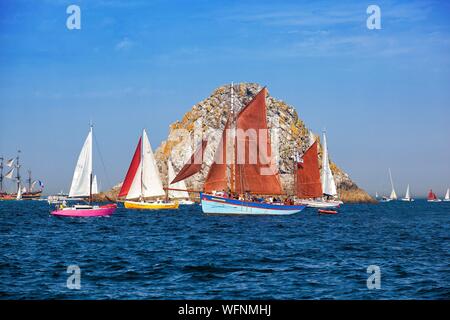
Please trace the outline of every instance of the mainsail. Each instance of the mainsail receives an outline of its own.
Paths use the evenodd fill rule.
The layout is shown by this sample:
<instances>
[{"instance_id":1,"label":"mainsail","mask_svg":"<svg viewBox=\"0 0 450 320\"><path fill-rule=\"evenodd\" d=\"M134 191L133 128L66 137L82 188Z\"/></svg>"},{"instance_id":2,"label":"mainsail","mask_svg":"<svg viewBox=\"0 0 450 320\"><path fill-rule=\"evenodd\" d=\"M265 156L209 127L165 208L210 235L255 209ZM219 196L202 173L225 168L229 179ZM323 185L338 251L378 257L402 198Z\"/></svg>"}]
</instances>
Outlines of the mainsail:
<instances>
[{"instance_id":1,"label":"mainsail","mask_svg":"<svg viewBox=\"0 0 450 320\"><path fill-rule=\"evenodd\" d=\"M410 194L410 187L408 184L406 193L405 198L405 199L409 199L407 200L411 199Z\"/></svg>"},{"instance_id":2,"label":"mainsail","mask_svg":"<svg viewBox=\"0 0 450 320\"><path fill-rule=\"evenodd\" d=\"M391 200L397 200L397 195L395 191L393 180L392 176L391 169L389 169L389 174L392 190L390 197Z\"/></svg>"},{"instance_id":3,"label":"mainsail","mask_svg":"<svg viewBox=\"0 0 450 320\"><path fill-rule=\"evenodd\" d=\"M301 199L315 198L322 197L323 194L318 159L318 155L317 140L306 150L300 162L297 163L297 197Z\"/></svg>"},{"instance_id":4,"label":"mainsail","mask_svg":"<svg viewBox=\"0 0 450 320\"><path fill-rule=\"evenodd\" d=\"M91 192L92 165L92 126L86 139L83 147L79 156L77 164L74 173L70 190L69 197L86 197L90 196Z\"/></svg>"},{"instance_id":5,"label":"mainsail","mask_svg":"<svg viewBox=\"0 0 450 320\"><path fill-rule=\"evenodd\" d=\"M450 200L450 189L447 189L446 194L444 199L446 200Z\"/></svg>"},{"instance_id":6,"label":"mainsail","mask_svg":"<svg viewBox=\"0 0 450 320\"><path fill-rule=\"evenodd\" d=\"M323 144L322 167L322 184L323 194L330 196L337 196L337 191L335 182L330 166L327 145L326 134L324 131L323 136Z\"/></svg>"},{"instance_id":7,"label":"mainsail","mask_svg":"<svg viewBox=\"0 0 450 320\"><path fill-rule=\"evenodd\" d=\"M227 170L227 163L226 165L227 158L227 149L226 147L227 135L230 129L230 123L231 122L227 121L220 141L215 153L214 159L209 170L207 177L204 184L203 188L205 192L210 193L214 191L227 191L229 186L228 187Z\"/></svg>"},{"instance_id":8,"label":"mainsail","mask_svg":"<svg viewBox=\"0 0 450 320\"><path fill-rule=\"evenodd\" d=\"M435 193L431 190L430 191L428 194L428 200L437 200L437 197Z\"/></svg>"},{"instance_id":9,"label":"mainsail","mask_svg":"<svg viewBox=\"0 0 450 320\"><path fill-rule=\"evenodd\" d=\"M195 152L191 157L188 163L185 164L176 177L172 180L171 184L175 184L188 178L197 173L201 170L202 166L204 153L207 145L207 140L203 140L202 142Z\"/></svg>"},{"instance_id":10,"label":"mainsail","mask_svg":"<svg viewBox=\"0 0 450 320\"><path fill-rule=\"evenodd\" d=\"M164 196L165 194L154 156L146 131L144 130L137 147L125 179L120 192L119 193L119 197L126 197L127 200L136 199L140 199Z\"/></svg>"},{"instance_id":11,"label":"mainsail","mask_svg":"<svg viewBox=\"0 0 450 320\"><path fill-rule=\"evenodd\" d=\"M171 186L172 187L170 188L175 190L169 190L168 195L170 199L188 199L190 194L186 191L181 191L187 189L186 185L184 181L179 181ZM173 180L175 176L175 172L171 161L169 159L168 161L168 181L172 181Z\"/></svg>"},{"instance_id":12,"label":"mainsail","mask_svg":"<svg viewBox=\"0 0 450 320\"><path fill-rule=\"evenodd\" d=\"M234 179L235 187L235 191L239 193L249 192L255 194L282 194L283 192L281 185L277 168L272 157L271 143L269 135L267 123L266 88L263 88L253 99L238 115L236 121L235 166L235 175ZM252 136L251 132L257 133Z\"/></svg>"}]
</instances>

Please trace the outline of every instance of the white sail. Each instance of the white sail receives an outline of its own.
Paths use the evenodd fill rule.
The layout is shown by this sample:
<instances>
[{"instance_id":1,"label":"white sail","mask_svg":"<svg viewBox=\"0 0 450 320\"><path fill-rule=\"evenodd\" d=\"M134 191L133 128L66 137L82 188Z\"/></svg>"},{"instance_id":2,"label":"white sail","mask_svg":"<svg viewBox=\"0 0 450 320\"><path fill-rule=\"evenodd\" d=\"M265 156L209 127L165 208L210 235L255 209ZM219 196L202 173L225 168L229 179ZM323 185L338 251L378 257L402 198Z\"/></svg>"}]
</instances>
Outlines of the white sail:
<instances>
[{"instance_id":1,"label":"white sail","mask_svg":"<svg viewBox=\"0 0 450 320\"><path fill-rule=\"evenodd\" d=\"M159 197L165 196L165 194L159 172L149 140L145 130L144 130L142 135L141 158L140 164L126 198L128 200L140 198Z\"/></svg>"},{"instance_id":2,"label":"white sail","mask_svg":"<svg viewBox=\"0 0 450 320\"><path fill-rule=\"evenodd\" d=\"M19 186L16 199L19 200L23 199L22 198L22 188Z\"/></svg>"},{"instance_id":3,"label":"white sail","mask_svg":"<svg viewBox=\"0 0 450 320\"><path fill-rule=\"evenodd\" d=\"M86 197L90 196L91 186L92 162L92 128L91 128L80 154L78 160L74 173L70 190L69 197Z\"/></svg>"},{"instance_id":4,"label":"white sail","mask_svg":"<svg viewBox=\"0 0 450 320\"><path fill-rule=\"evenodd\" d=\"M323 144L322 167L322 185L323 193L330 196L336 196L337 194L336 186L334 178L330 168L328 153L326 135L324 131L323 136Z\"/></svg>"},{"instance_id":5,"label":"white sail","mask_svg":"<svg viewBox=\"0 0 450 320\"><path fill-rule=\"evenodd\" d=\"M448 190L447 188L446 194L444 200L450 201L450 187Z\"/></svg>"},{"instance_id":6,"label":"white sail","mask_svg":"<svg viewBox=\"0 0 450 320\"><path fill-rule=\"evenodd\" d=\"M12 167L14 163L15 159L14 158L9 160L8 160L6 164L8 167Z\"/></svg>"},{"instance_id":7,"label":"white sail","mask_svg":"<svg viewBox=\"0 0 450 320\"><path fill-rule=\"evenodd\" d=\"M389 174L392 190L390 197L391 200L396 200L398 199L397 195L395 191L393 180L391 172L391 170L389 167Z\"/></svg>"},{"instance_id":8,"label":"white sail","mask_svg":"<svg viewBox=\"0 0 450 320\"><path fill-rule=\"evenodd\" d=\"M10 170L4 177L4 178L9 179L14 179L14 175L13 177L14 172L14 168Z\"/></svg>"},{"instance_id":9,"label":"white sail","mask_svg":"<svg viewBox=\"0 0 450 320\"><path fill-rule=\"evenodd\" d=\"M411 199L410 194L410 187L408 184L406 193L405 198L406 199L410 200Z\"/></svg>"},{"instance_id":10,"label":"white sail","mask_svg":"<svg viewBox=\"0 0 450 320\"><path fill-rule=\"evenodd\" d=\"M95 195L99 193L98 188L97 177L95 174L93 179L92 186L92 194Z\"/></svg>"},{"instance_id":11,"label":"white sail","mask_svg":"<svg viewBox=\"0 0 450 320\"><path fill-rule=\"evenodd\" d=\"M186 191L178 191L181 190L186 190L187 188L185 183L184 180L182 180L170 186L170 188L176 189L180 189L178 190L169 190L168 194L170 199L188 199L190 194ZM171 161L169 159L168 164L168 179L169 183L175 179L175 172Z\"/></svg>"}]
</instances>

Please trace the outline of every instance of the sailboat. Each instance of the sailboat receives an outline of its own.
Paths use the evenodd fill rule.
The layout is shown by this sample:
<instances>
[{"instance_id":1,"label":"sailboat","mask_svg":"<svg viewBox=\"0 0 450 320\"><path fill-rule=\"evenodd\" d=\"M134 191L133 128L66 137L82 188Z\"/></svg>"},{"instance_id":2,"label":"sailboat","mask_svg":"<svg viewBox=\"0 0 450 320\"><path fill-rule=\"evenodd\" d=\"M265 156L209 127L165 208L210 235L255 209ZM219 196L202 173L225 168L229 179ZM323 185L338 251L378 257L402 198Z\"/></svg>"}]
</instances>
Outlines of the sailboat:
<instances>
[{"instance_id":1,"label":"sailboat","mask_svg":"<svg viewBox=\"0 0 450 320\"><path fill-rule=\"evenodd\" d=\"M86 139L80 154L78 160L74 173L70 190L69 197L74 198L74 197L89 198L89 205L75 205L71 207L66 207L62 205L56 210L50 213L55 216L78 217L108 216L114 213L118 205L112 204L101 206L96 206L92 205L93 185L93 163L92 147L93 133L93 126L91 125L89 133Z\"/></svg>"},{"instance_id":2,"label":"sailboat","mask_svg":"<svg viewBox=\"0 0 450 320\"><path fill-rule=\"evenodd\" d=\"M168 195L169 199L175 200L179 200L178 201L180 205L192 205L196 203L190 200L189 199L189 193L186 191L187 189L184 179L172 185L170 189L168 189ZM168 161L168 179L169 183L174 180L176 176L175 173L172 163L169 159Z\"/></svg>"},{"instance_id":3,"label":"sailboat","mask_svg":"<svg viewBox=\"0 0 450 320\"><path fill-rule=\"evenodd\" d=\"M163 188L163 186L155 159L145 128L139 141L124 181L119 194L119 198L125 198L124 204L126 209L142 209L151 210L174 209L178 209L180 203L167 200L167 195ZM145 201L149 198L157 198L157 201ZM165 197L165 201L160 199Z\"/></svg>"},{"instance_id":4,"label":"sailboat","mask_svg":"<svg viewBox=\"0 0 450 320\"><path fill-rule=\"evenodd\" d=\"M389 176L392 190L390 195L389 197L385 196L382 197L381 202L390 202L398 199L394 186L392 175L390 167L388 171L389 172Z\"/></svg>"},{"instance_id":5,"label":"sailboat","mask_svg":"<svg viewBox=\"0 0 450 320\"><path fill-rule=\"evenodd\" d=\"M408 202L413 202L414 200L415 199L411 198L410 193L410 188L409 184L408 184L406 193L404 198L400 199L403 201Z\"/></svg>"},{"instance_id":6,"label":"sailboat","mask_svg":"<svg viewBox=\"0 0 450 320\"><path fill-rule=\"evenodd\" d=\"M450 202L450 188L448 188L446 192L445 197L443 201L446 202Z\"/></svg>"},{"instance_id":7,"label":"sailboat","mask_svg":"<svg viewBox=\"0 0 450 320\"><path fill-rule=\"evenodd\" d=\"M305 209L304 205L285 204L272 197L284 195L279 176L271 155L271 141L268 135L266 99L266 88L262 89L243 109L238 112L233 108L233 85L231 85L231 100L228 118L222 133L222 137L216 150L213 162L210 167L200 196L202 209L204 214L245 215L289 215L297 213ZM263 162L260 155L253 161L239 157L243 153L249 157L250 145L258 142L265 145L266 154ZM182 169L174 181L184 180L200 171L202 166L195 162L191 162ZM238 131L243 132L253 130L259 133L259 137L239 136ZM265 200L256 196L270 196ZM234 159L229 161L224 159Z\"/></svg>"},{"instance_id":8,"label":"sailboat","mask_svg":"<svg viewBox=\"0 0 450 320\"><path fill-rule=\"evenodd\" d=\"M321 181L319 165L317 141L315 141L305 152L302 158L297 161L296 170L296 197L301 200L297 202L308 207L321 208L332 208L339 207L340 203L337 201L323 199L324 194L323 190L324 182L326 187L330 189L330 186L336 190L333 177L330 171L327 175L331 174L332 181L327 181L328 178L323 176Z\"/></svg>"},{"instance_id":9,"label":"sailboat","mask_svg":"<svg viewBox=\"0 0 450 320\"><path fill-rule=\"evenodd\" d=\"M430 190L427 197L427 201L430 202L441 202L442 200L437 197L435 193L431 190Z\"/></svg>"},{"instance_id":10,"label":"sailboat","mask_svg":"<svg viewBox=\"0 0 450 320\"><path fill-rule=\"evenodd\" d=\"M378 201L379 195L377 191L375 194L375 199L377 199Z\"/></svg>"}]
</instances>

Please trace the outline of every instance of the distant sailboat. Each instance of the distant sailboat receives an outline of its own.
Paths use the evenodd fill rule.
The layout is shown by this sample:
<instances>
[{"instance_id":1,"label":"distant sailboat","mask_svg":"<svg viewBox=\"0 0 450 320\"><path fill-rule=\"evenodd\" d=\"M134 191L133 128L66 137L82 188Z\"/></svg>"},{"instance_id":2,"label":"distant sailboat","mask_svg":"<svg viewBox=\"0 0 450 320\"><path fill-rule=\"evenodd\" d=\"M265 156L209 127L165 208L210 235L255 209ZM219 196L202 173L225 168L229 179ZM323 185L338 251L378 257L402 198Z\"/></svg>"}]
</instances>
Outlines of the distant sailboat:
<instances>
[{"instance_id":1,"label":"distant sailboat","mask_svg":"<svg viewBox=\"0 0 450 320\"><path fill-rule=\"evenodd\" d=\"M408 202L413 202L414 200L415 199L411 198L410 193L410 187L408 183L406 194L405 197L400 200Z\"/></svg>"},{"instance_id":2,"label":"distant sailboat","mask_svg":"<svg viewBox=\"0 0 450 320\"><path fill-rule=\"evenodd\" d=\"M168 195L169 199L176 200L178 200L179 204L182 205L192 205L196 203L190 200L189 199L189 193L186 191L187 189L184 179L172 185L168 191ZM168 179L169 183L174 180L176 176L175 173L172 163L169 159L168 161Z\"/></svg>"},{"instance_id":3,"label":"distant sailboat","mask_svg":"<svg viewBox=\"0 0 450 320\"><path fill-rule=\"evenodd\" d=\"M448 190L447 188L446 194L444 200L446 202L450 202L450 187Z\"/></svg>"},{"instance_id":4,"label":"distant sailboat","mask_svg":"<svg viewBox=\"0 0 450 320\"><path fill-rule=\"evenodd\" d=\"M115 204L113 204L102 206L92 206L93 184L93 163L92 147L93 133L93 128L91 124L91 127L80 154L78 160L74 173L70 190L69 197L89 198L89 205L76 205L72 207L66 207L62 206L50 214L57 216L76 217L83 217L106 216L113 214L117 207Z\"/></svg>"},{"instance_id":5,"label":"distant sailboat","mask_svg":"<svg viewBox=\"0 0 450 320\"><path fill-rule=\"evenodd\" d=\"M435 193L431 190L430 190L428 194L427 201L430 202L441 202L442 200L437 197Z\"/></svg>"},{"instance_id":6,"label":"distant sailboat","mask_svg":"<svg viewBox=\"0 0 450 320\"><path fill-rule=\"evenodd\" d=\"M391 169L389 167L389 174L392 190L390 197L391 200L396 200L398 199L394 186L393 178L392 177Z\"/></svg>"},{"instance_id":7,"label":"distant sailboat","mask_svg":"<svg viewBox=\"0 0 450 320\"><path fill-rule=\"evenodd\" d=\"M146 131L144 129L141 138L140 138L126 176L119 194L119 198L125 198L124 206L128 209L143 209L150 210L173 209L178 209L180 203L168 201L166 193L164 190L157 165ZM157 201L145 201L149 198L157 198ZM161 198L167 198L162 201Z\"/></svg>"},{"instance_id":8,"label":"distant sailboat","mask_svg":"<svg viewBox=\"0 0 450 320\"><path fill-rule=\"evenodd\" d=\"M377 191L375 194L375 199L378 199L379 197L379 195Z\"/></svg>"}]
</instances>

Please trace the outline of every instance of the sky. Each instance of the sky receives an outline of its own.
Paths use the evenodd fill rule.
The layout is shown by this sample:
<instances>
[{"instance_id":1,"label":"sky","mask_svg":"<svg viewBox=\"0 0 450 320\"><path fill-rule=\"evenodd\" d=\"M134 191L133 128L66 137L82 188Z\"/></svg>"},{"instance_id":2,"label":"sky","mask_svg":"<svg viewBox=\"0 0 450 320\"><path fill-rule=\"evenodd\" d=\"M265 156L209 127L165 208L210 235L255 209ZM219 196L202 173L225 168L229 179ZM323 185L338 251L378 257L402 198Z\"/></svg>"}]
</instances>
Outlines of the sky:
<instances>
[{"instance_id":1,"label":"sky","mask_svg":"<svg viewBox=\"0 0 450 320\"><path fill-rule=\"evenodd\" d=\"M450 183L450 4L446 1L232 1L228 1L58 0L49 1L0 0L0 155L11 159L19 148L24 170L31 168L34 177L44 181L46 194L69 190L76 161L92 120L95 125L95 166L101 188L105 189L123 180L141 130L146 127L154 150L167 136L169 125L179 119L195 104L207 97L219 86L233 82L256 82L267 86L271 95L295 107L301 118L314 133L327 128L330 156L361 187L371 193L389 194L388 168L392 169L397 192L403 194L408 183L414 196L423 196L432 187L441 197ZM367 6L377 4L381 11L381 30L369 30L366 24ZM81 30L68 30L66 8L73 3L81 8Z\"/></svg>"}]
</instances>

